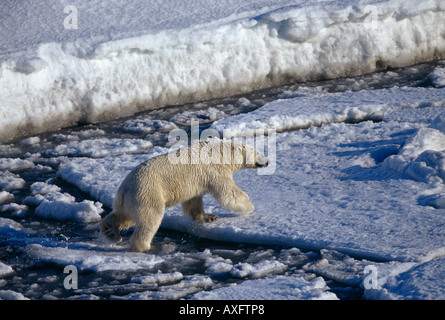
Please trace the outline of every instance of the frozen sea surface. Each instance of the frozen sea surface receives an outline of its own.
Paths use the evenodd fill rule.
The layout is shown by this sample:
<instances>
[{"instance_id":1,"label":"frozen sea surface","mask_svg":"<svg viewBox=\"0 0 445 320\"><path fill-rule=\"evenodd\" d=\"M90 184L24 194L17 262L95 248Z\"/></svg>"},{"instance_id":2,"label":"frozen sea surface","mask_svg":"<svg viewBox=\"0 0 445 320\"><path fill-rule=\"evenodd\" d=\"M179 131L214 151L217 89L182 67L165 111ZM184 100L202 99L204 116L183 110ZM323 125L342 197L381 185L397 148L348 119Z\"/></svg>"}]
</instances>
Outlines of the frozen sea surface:
<instances>
[{"instance_id":1,"label":"frozen sea surface","mask_svg":"<svg viewBox=\"0 0 445 320\"><path fill-rule=\"evenodd\" d=\"M444 141L444 89L436 76L443 70L443 64L437 63L382 72L360 77L290 85L247 95L158 110L107 123L77 127L28 138L14 143L1 145L0 240L0 298L5 299L351 299L440 299L445 295L442 278L445 236ZM239 215L221 208L211 197L205 198L206 212L219 215L220 219L214 224L197 225L183 216L178 207L168 209L161 229L154 239L154 250L146 253L128 252L128 240L133 230L123 231L124 243L113 246L101 237L98 224L102 216L109 213L115 190L128 172L140 161L169 151L168 132L178 127L186 129L190 119L202 119L207 123L200 129L213 128L222 134L239 127L277 130L274 143L268 144L272 136L256 140L237 132L237 138L251 143L264 142L267 146L266 153L273 162L268 172L242 171L235 174L236 183L250 195L256 211L249 215ZM67 265L74 265L79 272L77 289L66 289L63 284L67 276L63 271Z\"/></svg>"}]
</instances>

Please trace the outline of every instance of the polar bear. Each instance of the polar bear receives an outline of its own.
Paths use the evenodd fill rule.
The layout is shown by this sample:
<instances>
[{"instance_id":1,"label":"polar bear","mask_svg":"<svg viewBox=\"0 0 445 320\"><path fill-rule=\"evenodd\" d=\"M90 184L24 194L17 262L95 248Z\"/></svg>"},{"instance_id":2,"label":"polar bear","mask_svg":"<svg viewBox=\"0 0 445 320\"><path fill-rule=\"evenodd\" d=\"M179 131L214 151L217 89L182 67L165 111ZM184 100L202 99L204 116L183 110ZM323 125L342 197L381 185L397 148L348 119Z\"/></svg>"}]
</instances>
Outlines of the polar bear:
<instances>
[{"instance_id":1,"label":"polar bear","mask_svg":"<svg viewBox=\"0 0 445 320\"><path fill-rule=\"evenodd\" d=\"M268 159L261 153L251 146L245 144L233 142L214 142L202 141L187 148L179 149L174 152L156 157L143 162L130 172L120 185L114 200L112 212L103 219L101 226L101 232L111 240L117 242L121 241L120 229L124 229L135 225L135 229L130 239L130 251L141 252L150 249L152 240L160 225L164 215L165 208L181 203L184 214L197 222L212 222L217 220L217 215L205 215L203 207L203 195L210 193L222 207L244 213L251 213L254 208L247 194L236 185L233 179L233 172L246 168L259 168L268 166Z\"/></svg>"}]
</instances>

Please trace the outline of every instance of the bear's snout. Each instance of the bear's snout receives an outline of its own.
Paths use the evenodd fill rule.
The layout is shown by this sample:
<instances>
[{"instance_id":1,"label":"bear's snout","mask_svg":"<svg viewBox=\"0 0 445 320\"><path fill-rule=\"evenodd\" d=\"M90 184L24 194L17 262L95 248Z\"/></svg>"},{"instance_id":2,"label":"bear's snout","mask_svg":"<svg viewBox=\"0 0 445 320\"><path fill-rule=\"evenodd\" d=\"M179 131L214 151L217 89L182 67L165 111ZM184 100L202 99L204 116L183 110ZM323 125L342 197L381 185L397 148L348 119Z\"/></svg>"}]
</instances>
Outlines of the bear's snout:
<instances>
[{"instance_id":1,"label":"bear's snout","mask_svg":"<svg viewBox=\"0 0 445 320\"><path fill-rule=\"evenodd\" d=\"M269 165L269 161L267 160L265 160L267 161L262 163L257 161L255 164L256 167L259 168L267 167Z\"/></svg>"}]
</instances>

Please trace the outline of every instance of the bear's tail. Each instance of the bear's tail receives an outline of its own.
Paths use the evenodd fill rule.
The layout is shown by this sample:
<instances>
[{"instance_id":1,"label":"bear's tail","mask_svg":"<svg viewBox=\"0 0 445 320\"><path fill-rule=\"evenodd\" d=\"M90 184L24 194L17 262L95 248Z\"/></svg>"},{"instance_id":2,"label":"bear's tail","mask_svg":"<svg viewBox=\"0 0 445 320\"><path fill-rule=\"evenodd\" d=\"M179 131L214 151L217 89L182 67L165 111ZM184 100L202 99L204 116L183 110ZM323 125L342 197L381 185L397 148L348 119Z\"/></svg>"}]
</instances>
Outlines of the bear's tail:
<instances>
[{"instance_id":1,"label":"bear's tail","mask_svg":"<svg viewBox=\"0 0 445 320\"><path fill-rule=\"evenodd\" d=\"M121 242L122 238L120 234L118 225L116 220L116 214L113 212L108 215L102 220L101 229L102 234L104 234L110 241L115 242Z\"/></svg>"},{"instance_id":2,"label":"bear's tail","mask_svg":"<svg viewBox=\"0 0 445 320\"><path fill-rule=\"evenodd\" d=\"M112 212L103 219L101 225L101 232L110 240L114 242L121 242L122 238L120 234L120 220L119 216L121 215L123 208L123 197L121 187L116 194L115 199L113 204L113 208Z\"/></svg>"}]
</instances>

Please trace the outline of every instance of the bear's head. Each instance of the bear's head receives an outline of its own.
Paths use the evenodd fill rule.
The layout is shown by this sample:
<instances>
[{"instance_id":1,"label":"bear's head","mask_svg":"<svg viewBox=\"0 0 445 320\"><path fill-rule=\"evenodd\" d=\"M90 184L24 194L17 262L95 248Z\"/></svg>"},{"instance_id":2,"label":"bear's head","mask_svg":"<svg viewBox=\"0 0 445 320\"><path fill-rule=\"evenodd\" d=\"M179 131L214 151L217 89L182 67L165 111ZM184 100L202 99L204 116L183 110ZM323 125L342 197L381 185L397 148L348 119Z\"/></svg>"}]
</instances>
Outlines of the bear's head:
<instances>
[{"instance_id":1,"label":"bear's head","mask_svg":"<svg viewBox=\"0 0 445 320\"><path fill-rule=\"evenodd\" d=\"M247 144L235 142L209 141L200 141L199 144L192 145L184 155L184 162L180 163L209 164L213 164L229 166L232 171L236 171L247 168L260 168L267 167L269 163L268 159L263 154L253 147Z\"/></svg>"},{"instance_id":2,"label":"bear's head","mask_svg":"<svg viewBox=\"0 0 445 320\"><path fill-rule=\"evenodd\" d=\"M252 146L247 144L232 142L233 161L235 165L239 164L240 165L239 169L248 168L259 168L268 167L269 163L268 159L260 152Z\"/></svg>"}]
</instances>

